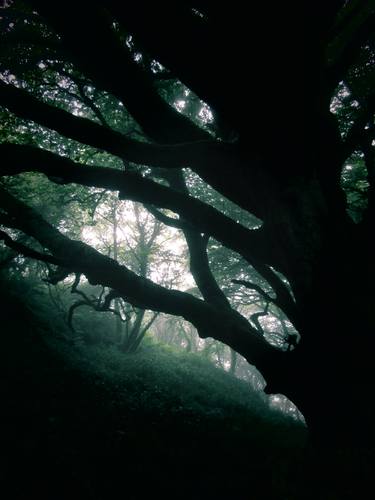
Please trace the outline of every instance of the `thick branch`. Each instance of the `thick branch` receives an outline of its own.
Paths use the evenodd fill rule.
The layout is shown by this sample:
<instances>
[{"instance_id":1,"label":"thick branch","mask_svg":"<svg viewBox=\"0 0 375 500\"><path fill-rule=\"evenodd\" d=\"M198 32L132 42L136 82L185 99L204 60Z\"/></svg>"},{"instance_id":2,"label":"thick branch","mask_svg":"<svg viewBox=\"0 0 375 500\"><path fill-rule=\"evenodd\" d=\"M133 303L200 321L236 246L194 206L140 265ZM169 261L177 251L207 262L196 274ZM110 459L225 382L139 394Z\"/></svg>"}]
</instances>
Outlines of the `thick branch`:
<instances>
[{"instance_id":1,"label":"thick branch","mask_svg":"<svg viewBox=\"0 0 375 500\"><path fill-rule=\"evenodd\" d=\"M173 227L177 229L181 229L182 230L185 226L186 228L186 223L182 222L181 220L176 218L170 217L166 215L151 205L145 205L145 207L157 220L170 227Z\"/></svg>"},{"instance_id":2,"label":"thick branch","mask_svg":"<svg viewBox=\"0 0 375 500\"><path fill-rule=\"evenodd\" d=\"M247 260L256 267L255 259L262 261L270 259L273 251L267 244L263 229L249 230L222 214L212 207L194 198L190 197L136 174L102 167L85 166L43 150L27 146L8 144L0 144L0 155L3 161L0 167L0 175L12 175L27 171L37 171L51 177L59 177L68 182L74 182L82 185L98 187L111 190L120 191L120 198L128 199L169 209L177 213L196 228L199 232L209 234L226 246L239 253ZM268 262L277 267L277 262Z\"/></svg>"},{"instance_id":3,"label":"thick branch","mask_svg":"<svg viewBox=\"0 0 375 500\"><path fill-rule=\"evenodd\" d=\"M187 227L182 228L188 246L190 257L190 271L202 295L207 302L226 308L231 309L231 305L219 286L210 268L207 252L208 239L206 235L202 236L196 229ZM186 196L190 196L182 171L166 172L166 177L171 187L177 190Z\"/></svg>"},{"instance_id":4,"label":"thick branch","mask_svg":"<svg viewBox=\"0 0 375 500\"><path fill-rule=\"evenodd\" d=\"M208 141L200 141L193 143L184 143L172 145L161 145L151 144L130 139L118 132L98 124L89 119L75 116L68 112L40 101L28 92L0 80L0 103L17 115L24 119L28 119L36 122L43 126L50 128L65 136L135 163L145 165L168 168L175 168L198 165L204 165L208 162L216 167L225 161L228 166L235 150L233 145Z\"/></svg>"},{"instance_id":5,"label":"thick branch","mask_svg":"<svg viewBox=\"0 0 375 500\"><path fill-rule=\"evenodd\" d=\"M131 303L143 303L149 309L183 317L194 325L202 337L210 336L225 343L246 357L248 361L265 370L281 359L279 351L268 344L244 318L238 315L211 305L184 292L166 289L145 278L140 277L112 259L101 254L91 247L81 242L71 240L49 224L32 209L21 202L5 191L1 190L1 204L12 216L19 228L39 241L43 246L48 248L55 257L62 261L76 273L84 273L91 284L99 284L112 289L127 301Z\"/></svg>"},{"instance_id":6,"label":"thick branch","mask_svg":"<svg viewBox=\"0 0 375 500\"><path fill-rule=\"evenodd\" d=\"M212 30L213 25L194 15L191 9L186 6L176 2L172 5L164 6L141 1L133 4L120 4L114 1L108 1L109 7L119 21L131 32L136 34L136 42L141 43L141 47L151 54L164 65L175 73L177 77L198 94L200 98L208 102L218 110L222 103L217 85L212 85L213 80L226 77L219 68L228 63L225 51L219 49L217 43L222 48L220 38L215 38L215 48L211 45L210 41L215 35ZM170 50L171 42L176 50ZM224 110L230 112L229 108ZM193 59L190 54L194 54ZM148 15L143 14L147 11Z\"/></svg>"},{"instance_id":7,"label":"thick branch","mask_svg":"<svg viewBox=\"0 0 375 500\"><path fill-rule=\"evenodd\" d=\"M102 2L91 2L90 6L71 0L65 3L65 9L56 9L53 5L43 1L35 0L29 1L39 13L46 17L62 38L63 45L70 53L73 61L102 88L110 92L122 101L130 113L140 125L146 134L159 142L170 143L200 140L204 140L209 138L208 134L194 125L190 120L180 114L160 97L153 86L152 81L148 76L134 60L132 55L113 28L113 20L108 14Z\"/></svg>"},{"instance_id":8,"label":"thick branch","mask_svg":"<svg viewBox=\"0 0 375 500\"><path fill-rule=\"evenodd\" d=\"M150 77L133 59L133 55L124 46L124 42L113 27L113 20L106 9L112 8L98 1L90 3L90 9L72 0L67 3L72 7L56 10L52 4L37 0L29 1L43 15L60 34L64 48L71 53L73 62L95 82L95 86L110 92L120 100L149 137L159 143L168 144L182 144L194 141L210 141L211 136L206 132L195 125L161 98L156 90ZM262 219L264 215L264 186L269 184L269 179L265 179L265 165L260 165L256 153L251 156L252 169L248 164L248 150L258 146L259 138L252 130L251 134L246 133L246 165L241 165L242 161L230 153L221 150L227 148L222 142L220 151L212 157L204 147L195 153L185 150L171 162L169 157L165 160L150 151L150 157L141 159L136 157L133 161L151 165L171 167L180 165L189 166L208 183L243 208L252 212ZM223 96L215 82L219 78L227 89L225 97L225 110L240 119L232 122L245 125L243 118L246 114L242 107L233 105L233 96L238 93L237 83L233 86L234 81L230 70L223 72L222 54L216 45L212 46L210 41L207 57L202 57L202 63L195 68L197 80L206 82L205 87L211 89L207 102L210 106L221 103ZM164 9L157 10L159 31L157 37L151 36L151 41L157 43L165 32L169 48L174 45L169 37L171 25L178 30L183 27ZM190 22L193 18L190 9L183 8L191 26L188 29L189 33L184 42L185 49L188 48L187 56L177 58L186 63L191 59L191 44L197 41L197 31L190 28L196 24ZM124 11L128 22L132 12L141 13L142 26L147 20L143 12L149 12L149 20L154 19L154 8L149 2L143 10L135 5L125 4ZM248 93L249 79L242 74L242 64L237 64L232 55L238 51L238 45L234 51L229 51L231 57L226 57L226 64L240 72L238 76L245 84ZM228 169L239 169L238 176L228 175ZM227 40L221 44L225 54L229 54ZM270 100L266 93L264 102L261 98L255 101L263 102L262 109L263 114L264 103ZM204 48L198 42L199 50L194 56L194 61ZM216 40L221 39L221 26L215 34ZM238 189L238 177L247 189ZM227 9L220 9L224 21L227 16ZM255 100L251 100L251 108L250 115L254 113ZM209 38L204 28L203 33L205 43ZM159 29L167 21L167 30ZM212 73L213 65L217 71L214 77ZM176 13L180 9L169 6ZM256 123L262 116L255 116ZM191 161L190 154L194 154L194 161ZM277 138L281 131L277 126ZM179 32L178 40L184 39ZM231 136L232 128L230 130L226 135ZM254 175L254 170L262 170Z\"/></svg>"},{"instance_id":9,"label":"thick branch","mask_svg":"<svg viewBox=\"0 0 375 500\"><path fill-rule=\"evenodd\" d=\"M21 243L14 240L4 231L0 230L0 240L3 240L6 245L10 248L14 250L18 254L41 261L47 263L57 265L61 264L61 260L51 255L46 254L36 251Z\"/></svg>"}]
</instances>

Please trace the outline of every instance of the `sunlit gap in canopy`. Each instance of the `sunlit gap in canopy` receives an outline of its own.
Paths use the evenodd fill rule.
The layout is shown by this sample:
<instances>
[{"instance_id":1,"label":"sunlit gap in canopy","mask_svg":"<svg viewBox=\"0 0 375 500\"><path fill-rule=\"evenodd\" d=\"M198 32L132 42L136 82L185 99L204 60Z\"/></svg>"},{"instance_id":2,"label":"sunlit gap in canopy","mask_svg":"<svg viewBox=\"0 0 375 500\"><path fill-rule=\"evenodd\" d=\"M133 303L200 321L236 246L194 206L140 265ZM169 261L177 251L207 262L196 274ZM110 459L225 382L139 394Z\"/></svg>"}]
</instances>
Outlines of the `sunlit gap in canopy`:
<instances>
[{"instance_id":1,"label":"sunlit gap in canopy","mask_svg":"<svg viewBox=\"0 0 375 500\"><path fill-rule=\"evenodd\" d=\"M342 81L340 81L335 91L331 100L330 107L331 113L339 117L344 113L348 114L351 110L355 110L359 107L359 103L352 95L347 85ZM348 115L349 119L344 121L342 120L338 120L338 125L340 129L340 133L342 137L345 137L349 129L354 122Z\"/></svg>"},{"instance_id":2,"label":"sunlit gap in canopy","mask_svg":"<svg viewBox=\"0 0 375 500\"><path fill-rule=\"evenodd\" d=\"M145 208L141 204L126 200L119 200L116 193L111 193L98 205L91 223L83 227L81 235L83 240L101 252L113 258L137 274L150 279L163 286L184 291L193 287L194 283L192 276L188 271L187 252L185 241L178 229L162 224Z\"/></svg>"},{"instance_id":3,"label":"sunlit gap in canopy","mask_svg":"<svg viewBox=\"0 0 375 500\"><path fill-rule=\"evenodd\" d=\"M355 223L361 222L364 213L368 205L368 195L370 185L368 181L368 173L363 153L356 150L346 161L342 169L340 182L342 190L345 192L347 206L346 209L348 214Z\"/></svg>"}]
</instances>

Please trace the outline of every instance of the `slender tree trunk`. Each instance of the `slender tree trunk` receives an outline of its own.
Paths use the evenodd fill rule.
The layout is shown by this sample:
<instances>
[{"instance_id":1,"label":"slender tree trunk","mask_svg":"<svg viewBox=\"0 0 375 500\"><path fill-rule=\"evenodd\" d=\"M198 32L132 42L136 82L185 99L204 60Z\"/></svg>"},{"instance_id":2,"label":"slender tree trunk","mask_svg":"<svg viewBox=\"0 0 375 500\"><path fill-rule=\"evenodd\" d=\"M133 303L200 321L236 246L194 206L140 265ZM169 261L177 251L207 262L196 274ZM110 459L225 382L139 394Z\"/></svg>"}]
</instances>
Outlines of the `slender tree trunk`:
<instances>
[{"instance_id":1,"label":"slender tree trunk","mask_svg":"<svg viewBox=\"0 0 375 500\"><path fill-rule=\"evenodd\" d=\"M127 352L134 352L137 348L138 347L137 340L140 334L142 322L145 314L145 310L141 309L137 309L135 321L134 321L129 337Z\"/></svg>"},{"instance_id":2,"label":"slender tree trunk","mask_svg":"<svg viewBox=\"0 0 375 500\"><path fill-rule=\"evenodd\" d=\"M229 372L233 375L235 375L237 364L237 352L232 349L230 349L230 367Z\"/></svg>"},{"instance_id":3,"label":"slender tree trunk","mask_svg":"<svg viewBox=\"0 0 375 500\"><path fill-rule=\"evenodd\" d=\"M122 339L124 334L123 329L123 325L124 326L119 315L120 315L120 299L116 298L114 301L114 309L116 313L115 320L115 341L120 343Z\"/></svg>"},{"instance_id":4,"label":"slender tree trunk","mask_svg":"<svg viewBox=\"0 0 375 500\"><path fill-rule=\"evenodd\" d=\"M114 260L118 261L118 240L117 233L118 229L117 208L118 201L114 201L112 213L112 237L113 243L112 247L113 251L113 256ZM122 342L123 334L123 324L121 320L120 313L120 299L116 298L114 301L114 308L116 312L115 321L115 342Z\"/></svg>"},{"instance_id":5,"label":"slender tree trunk","mask_svg":"<svg viewBox=\"0 0 375 500\"><path fill-rule=\"evenodd\" d=\"M186 347L185 349L188 353L192 352L192 341L190 337L183 327L184 326L180 326L179 328L186 342Z\"/></svg>"}]
</instances>

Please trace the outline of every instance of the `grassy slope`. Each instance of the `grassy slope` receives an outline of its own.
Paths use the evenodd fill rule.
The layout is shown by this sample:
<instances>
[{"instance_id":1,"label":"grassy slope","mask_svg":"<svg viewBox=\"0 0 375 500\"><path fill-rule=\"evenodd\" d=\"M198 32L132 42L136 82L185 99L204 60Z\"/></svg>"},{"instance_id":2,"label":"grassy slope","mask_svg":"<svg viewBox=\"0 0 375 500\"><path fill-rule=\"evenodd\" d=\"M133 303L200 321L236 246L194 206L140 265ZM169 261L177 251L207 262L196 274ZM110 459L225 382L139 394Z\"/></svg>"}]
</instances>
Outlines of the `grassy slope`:
<instances>
[{"instance_id":1,"label":"grassy slope","mask_svg":"<svg viewBox=\"0 0 375 500\"><path fill-rule=\"evenodd\" d=\"M300 433L291 422L269 412L261 395L251 392L248 385L224 373L201 359L155 347L133 355L123 355L114 350L93 348L74 349L52 338L53 334L16 298L10 298L0 295L2 307L2 339L0 384L3 420L0 430L6 466L0 470L9 491L5 498L30 498L35 492L39 499L72 499L146 498L161 495L165 498L207 499L212 498L255 499L290 498L289 464L295 453Z\"/></svg>"}]
</instances>

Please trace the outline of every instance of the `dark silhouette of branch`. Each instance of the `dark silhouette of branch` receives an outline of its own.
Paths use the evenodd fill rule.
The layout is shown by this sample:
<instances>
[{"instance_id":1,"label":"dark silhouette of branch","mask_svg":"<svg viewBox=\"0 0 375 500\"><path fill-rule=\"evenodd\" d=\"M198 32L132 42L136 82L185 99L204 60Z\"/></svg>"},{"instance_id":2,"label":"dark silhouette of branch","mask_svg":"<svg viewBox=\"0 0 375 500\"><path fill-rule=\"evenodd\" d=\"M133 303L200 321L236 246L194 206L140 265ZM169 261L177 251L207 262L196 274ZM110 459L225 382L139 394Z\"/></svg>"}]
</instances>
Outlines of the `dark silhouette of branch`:
<instances>
[{"instance_id":1,"label":"dark silhouette of branch","mask_svg":"<svg viewBox=\"0 0 375 500\"><path fill-rule=\"evenodd\" d=\"M140 125L147 136L159 142L171 143L209 139L209 135L197 127L188 119L167 104L158 94L153 84L153 78L136 63L130 50L121 42L109 23L103 21L108 18L107 6L96 3L87 8L81 4L69 1L68 3L74 12L74 16L69 15L71 11L68 6L64 9L57 12L55 8L44 1L33 0L33 4L36 10L48 20L50 24L59 34L65 47L75 64L86 75L93 79L97 85L116 96L126 107L129 112Z\"/></svg>"},{"instance_id":2,"label":"dark silhouette of branch","mask_svg":"<svg viewBox=\"0 0 375 500\"><path fill-rule=\"evenodd\" d=\"M267 245L263 229L249 230L237 223L214 208L194 198L157 183L132 172L124 172L114 169L82 165L44 150L31 147L12 144L0 144L0 154L3 160L0 166L0 175L12 175L27 171L41 172L50 177L58 177L67 182L73 182L88 186L93 186L111 190L120 190L120 199L127 199L168 209L178 213L201 233L209 234L226 246L239 253L256 267L255 258L266 259L272 249ZM277 267L279 262L274 262L269 256L271 264Z\"/></svg>"},{"instance_id":3,"label":"dark silhouette of branch","mask_svg":"<svg viewBox=\"0 0 375 500\"><path fill-rule=\"evenodd\" d=\"M231 155L234 148L231 144L220 143L210 140L170 145L160 145L136 141L110 128L101 125L89 119L75 116L66 111L40 101L30 93L0 80L0 102L11 111L25 119L29 119L54 130L65 136L120 157L129 161L145 165L168 168L177 168L187 166L202 165L202 160L212 156L211 165L222 164L227 154Z\"/></svg>"},{"instance_id":4,"label":"dark silhouette of branch","mask_svg":"<svg viewBox=\"0 0 375 500\"><path fill-rule=\"evenodd\" d=\"M232 283L242 285L251 290L255 290L266 302L271 302L275 299L273 299L258 285L254 283L244 280L232 279L231 281Z\"/></svg>"},{"instance_id":5,"label":"dark silhouette of branch","mask_svg":"<svg viewBox=\"0 0 375 500\"><path fill-rule=\"evenodd\" d=\"M182 229L186 227L186 224L181 221L178 219L170 217L166 215L159 210L152 206L153 205L146 204L145 207L155 218L164 224L178 229Z\"/></svg>"},{"instance_id":6,"label":"dark silhouette of branch","mask_svg":"<svg viewBox=\"0 0 375 500\"><path fill-rule=\"evenodd\" d=\"M200 232L186 224L182 229L184 235L188 246L190 259L190 271L202 295L207 302L217 305L221 307L231 309L230 303L218 284L210 268L207 252L207 246L209 239L209 235L202 236ZM187 197L190 194L185 181L182 171L169 171L165 173L165 178L171 188L175 189ZM182 224L184 224L184 219L181 219Z\"/></svg>"},{"instance_id":7,"label":"dark silhouette of branch","mask_svg":"<svg viewBox=\"0 0 375 500\"><path fill-rule=\"evenodd\" d=\"M34 210L1 189L1 204L10 213L14 221L14 225L27 234L39 241L42 246L48 248L53 256L74 272L84 274L90 283L94 285L99 284L112 289L114 293L136 306L141 302L142 308L183 317L192 323L197 329L201 338L212 337L225 343L242 354L251 362L266 372L273 362L281 362L276 349L268 345L253 327L241 316L230 310L214 306L186 293L175 290L170 290L154 283L149 279L140 277L112 259L100 253L88 245L68 238L47 222Z\"/></svg>"},{"instance_id":8,"label":"dark silhouette of branch","mask_svg":"<svg viewBox=\"0 0 375 500\"><path fill-rule=\"evenodd\" d=\"M14 240L4 231L0 229L0 239L10 248L14 250L18 254L47 263L51 264L58 265L63 261L51 255L46 254L36 251L21 243Z\"/></svg>"},{"instance_id":9,"label":"dark silhouette of branch","mask_svg":"<svg viewBox=\"0 0 375 500\"><path fill-rule=\"evenodd\" d=\"M77 301L70 306L68 313L68 325L73 333L77 333L73 325L73 316L76 309L82 306L87 306L98 312L110 312L115 315L119 317L122 322L128 321L127 319L123 319L119 311L114 308L110 308L110 303L116 298L120 295L111 289L105 297L103 301L102 298L105 292L105 287L102 287L101 292L98 297L94 296L90 299L83 291L78 289L79 284L82 273L76 273L75 279L71 287L71 293L77 294L81 296L83 300Z\"/></svg>"}]
</instances>

